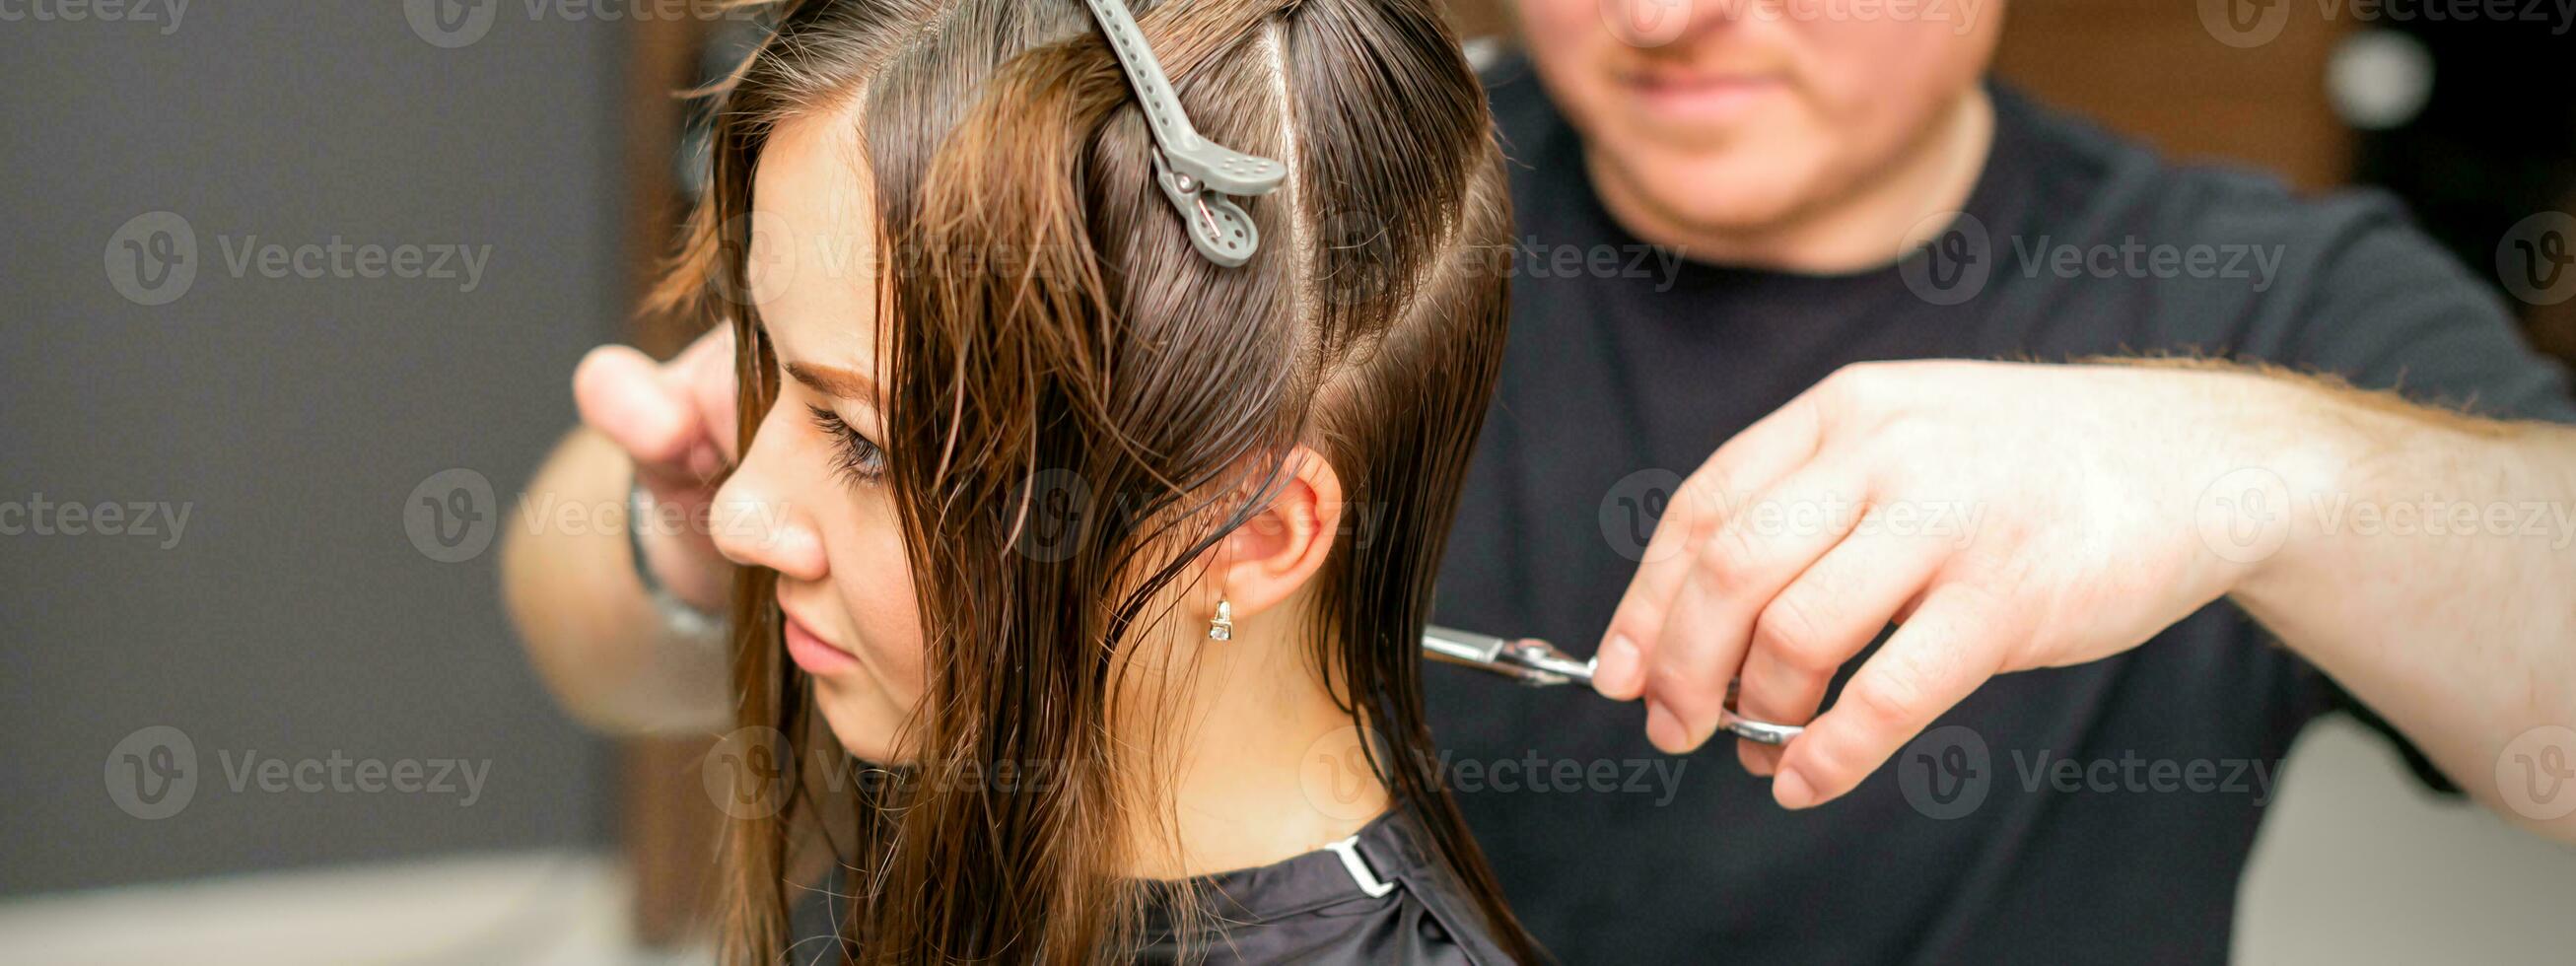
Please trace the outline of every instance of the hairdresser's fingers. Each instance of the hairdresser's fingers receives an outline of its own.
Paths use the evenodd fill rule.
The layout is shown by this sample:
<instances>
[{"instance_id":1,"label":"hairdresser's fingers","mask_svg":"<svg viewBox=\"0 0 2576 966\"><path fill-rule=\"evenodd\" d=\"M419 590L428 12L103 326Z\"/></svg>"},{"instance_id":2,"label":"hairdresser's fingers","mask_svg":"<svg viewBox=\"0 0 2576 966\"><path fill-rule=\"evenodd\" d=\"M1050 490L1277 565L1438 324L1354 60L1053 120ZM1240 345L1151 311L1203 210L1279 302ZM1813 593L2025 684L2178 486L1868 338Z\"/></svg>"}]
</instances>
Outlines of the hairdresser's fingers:
<instances>
[{"instance_id":1,"label":"hairdresser's fingers","mask_svg":"<svg viewBox=\"0 0 2576 966\"><path fill-rule=\"evenodd\" d=\"M687 466L700 479L712 478L734 463L738 453L737 439L738 433L734 336L731 325L720 324L692 344L665 369L665 378L676 382L680 390L691 401L708 446L691 451Z\"/></svg>"},{"instance_id":2,"label":"hairdresser's fingers","mask_svg":"<svg viewBox=\"0 0 2576 966\"><path fill-rule=\"evenodd\" d=\"M1852 466L1831 460L1802 467L1743 507L1690 553L1694 563L1676 592L1647 660L1647 736L1658 748L1674 754L1696 749L1715 732L1722 716L1729 685L1739 674L1757 615L1782 590L1852 532L1867 479Z\"/></svg>"},{"instance_id":3,"label":"hairdresser's fingers","mask_svg":"<svg viewBox=\"0 0 2576 966\"><path fill-rule=\"evenodd\" d=\"M1879 634L1906 603L1915 598L1952 552L1941 541L1888 533L1873 509L1862 525L1770 600L1758 614L1740 677L1739 713L1758 721L1801 725L1813 719L1835 674ZM1783 751L1779 746L1739 740L1738 757L1754 775L1773 775Z\"/></svg>"},{"instance_id":4,"label":"hairdresser's fingers","mask_svg":"<svg viewBox=\"0 0 2576 966\"><path fill-rule=\"evenodd\" d=\"M701 441L700 421L689 400L672 389L662 376L662 365L632 347L612 345L593 349L576 368L573 379L574 394L582 421L623 449L646 474L678 475L693 445Z\"/></svg>"},{"instance_id":5,"label":"hairdresser's fingers","mask_svg":"<svg viewBox=\"0 0 2576 966\"><path fill-rule=\"evenodd\" d=\"M1774 784L1774 798L1785 808L1804 808L1846 794L1942 714L1992 677L2029 629L1992 593L1968 582L1946 582L1935 586L1880 650L1858 670L1831 706L1785 749Z\"/></svg>"},{"instance_id":6,"label":"hairdresser's fingers","mask_svg":"<svg viewBox=\"0 0 2576 966\"><path fill-rule=\"evenodd\" d=\"M1674 492L1644 551L1639 568L1622 596L1597 651L1596 690L1606 697L1623 700L1639 698L1647 684L1648 651L1663 634L1670 605L1696 563L1695 550L1722 526L1742 497L1768 488L1813 457L1819 445L1819 414L1811 391L1770 413L1725 443Z\"/></svg>"}]
</instances>

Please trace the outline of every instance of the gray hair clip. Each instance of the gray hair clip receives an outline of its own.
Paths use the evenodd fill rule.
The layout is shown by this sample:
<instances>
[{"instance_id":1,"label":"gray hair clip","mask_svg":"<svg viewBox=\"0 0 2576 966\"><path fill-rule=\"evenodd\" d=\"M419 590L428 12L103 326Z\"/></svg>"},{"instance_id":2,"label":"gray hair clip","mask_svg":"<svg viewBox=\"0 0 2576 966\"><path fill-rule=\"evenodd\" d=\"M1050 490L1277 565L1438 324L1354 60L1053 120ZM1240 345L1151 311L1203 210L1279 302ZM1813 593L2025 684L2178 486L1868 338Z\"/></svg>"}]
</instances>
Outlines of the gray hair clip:
<instances>
[{"instance_id":1,"label":"gray hair clip","mask_svg":"<svg viewBox=\"0 0 2576 966\"><path fill-rule=\"evenodd\" d=\"M1190 122L1123 0L1085 0L1121 63L1144 110L1154 142L1151 158L1157 182L1184 219L1191 242L1203 256L1222 266L1242 266L1259 247L1258 232L1247 213L1227 195L1250 197L1271 192L1287 174L1281 162L1237 151L1202 137Z\"/></svg>"}]
</instances>

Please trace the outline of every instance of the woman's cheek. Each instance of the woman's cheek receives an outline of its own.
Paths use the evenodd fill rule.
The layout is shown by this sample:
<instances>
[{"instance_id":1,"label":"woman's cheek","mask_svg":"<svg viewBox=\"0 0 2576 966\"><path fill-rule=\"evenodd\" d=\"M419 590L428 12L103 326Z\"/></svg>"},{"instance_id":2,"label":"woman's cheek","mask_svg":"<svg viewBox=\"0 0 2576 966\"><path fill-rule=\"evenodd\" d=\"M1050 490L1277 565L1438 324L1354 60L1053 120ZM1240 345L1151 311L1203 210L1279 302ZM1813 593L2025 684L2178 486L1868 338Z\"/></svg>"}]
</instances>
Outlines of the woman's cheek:
<instances>
[{"instance_id":1,"label":"woman's cheek","mask_svg":"<svg viewBox=\"0 0 2576 966\"><path fill-rule=\"evenodd\" d=\"M862 643L881 675L888 695L909 709L923 694L923 636L907 558L891 523L872 529L860 559L852 562L851 573L861 578L842 585Z\"/></svg>"}]
</instances>

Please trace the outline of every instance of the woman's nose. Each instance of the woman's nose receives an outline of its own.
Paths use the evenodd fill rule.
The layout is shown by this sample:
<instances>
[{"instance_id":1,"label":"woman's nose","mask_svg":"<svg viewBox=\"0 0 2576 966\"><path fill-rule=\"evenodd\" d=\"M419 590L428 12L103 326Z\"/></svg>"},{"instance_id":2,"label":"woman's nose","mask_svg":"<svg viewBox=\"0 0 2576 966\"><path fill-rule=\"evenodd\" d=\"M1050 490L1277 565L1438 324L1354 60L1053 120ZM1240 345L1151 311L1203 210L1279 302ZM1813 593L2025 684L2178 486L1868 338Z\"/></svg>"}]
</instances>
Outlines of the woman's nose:
<instances>
[{"instance_id":1,"label":"woman's nose","mask_svg":"<svg viewBox=\"0 0 2576 966\"><path fill-rule=\"evenodd\" d=\"M811 581L824 579L828 569L824 548L812 520L788 494L778 477L769 472L773 448L756 444L715 495L711 507L715 546L725 557L741 565L766 567L792 579Z\"/></svg>"}]
</instances>

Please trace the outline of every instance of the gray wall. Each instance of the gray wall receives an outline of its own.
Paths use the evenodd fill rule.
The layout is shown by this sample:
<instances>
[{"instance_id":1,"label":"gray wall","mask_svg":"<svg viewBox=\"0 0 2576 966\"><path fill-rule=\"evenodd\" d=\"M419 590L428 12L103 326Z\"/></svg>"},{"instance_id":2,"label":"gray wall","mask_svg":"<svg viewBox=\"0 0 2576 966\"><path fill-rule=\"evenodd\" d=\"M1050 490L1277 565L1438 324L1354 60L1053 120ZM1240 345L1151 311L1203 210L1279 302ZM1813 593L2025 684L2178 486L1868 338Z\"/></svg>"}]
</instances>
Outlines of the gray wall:
<instances>
[{"instance_id":1,"label":"gray wall","mask_svg":"<svg viewBox=\"0 0 2576 966\"><path fill-rule=\"evenodd\" d=\"M475 41L413 27L401 1L190 3L172 27L166 0L143 0L120 19L0 21L0 166L10 201L0 237L0 683L1 894L464 850L605 842L610 822L611 759L552 710L498 612L492 549L464 558L407 531L405 511L423 480L453 468L480 474L505 501L573 416L565 378L584 348L621 331L618 66L628 24L570 19L503 1ZM375 277L406 266L349 259L317 280L230 264L252 245L327 245L336 237L350 245L416 246L436 269L435 245L489 251L478 277ZM188 513L181 535L71 533L60 503L164 503ZM381 790L415 760L434 779L444 758L485 770L481 791ZM280 792L230 774L251 756L318 762ZM133 260L125 241L177 255L194 238L193 281ZM175 805L160 775L194 778L185 806ZM499 507L475 494L486 528ZM160 210L185 220L135 223Z\"/></svg>"}]
</instances>

